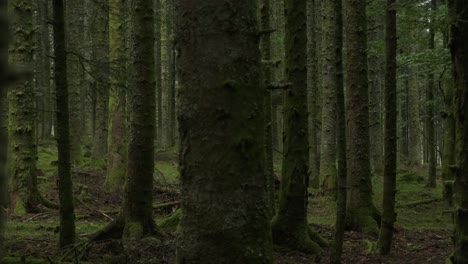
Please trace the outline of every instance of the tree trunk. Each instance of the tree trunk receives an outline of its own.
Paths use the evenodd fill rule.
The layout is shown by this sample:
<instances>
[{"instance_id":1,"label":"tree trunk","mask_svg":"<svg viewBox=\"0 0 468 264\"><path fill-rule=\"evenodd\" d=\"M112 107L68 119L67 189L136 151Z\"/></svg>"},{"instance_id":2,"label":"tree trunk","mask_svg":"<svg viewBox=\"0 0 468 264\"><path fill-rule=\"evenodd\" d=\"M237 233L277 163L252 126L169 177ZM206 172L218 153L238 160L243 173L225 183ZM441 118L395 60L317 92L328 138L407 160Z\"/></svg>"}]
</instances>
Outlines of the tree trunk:
<instances>
[{"instance_id":1,"label":"tree trunk","mask_svg":"<svg viewBox=\"0 0 468 264\"><path fill-rule=\"evenodd\" d=\"M161 0L154 0L155 6L155 54L155 79L156 101L156 121L157 119L156 128L156 135L155 133L156 141L156 147L161 147L162 141L163 130L162 107L162 71L162 55L161 51L162 45L162 36L161 32L162 26L162 13Z\"/></svg>"},{"instance_id":2,"label":"tree trunk","mask_svg":"<svg viewBox=\"0 0 468 264\"><path fill-rule=\"evenodd\" d=\"M336 107L337 109L336 95L339 85L337 75L337 62L342 60L336 57L340 54L336 51L342 48L338 46L338 35L342 33L337 22L342 13L338 9L339 4L338 1L324 1L322 4L322 30L321 70L322 84L321 88L322 108L322 127L320 164L320 176L322 180L322 189L336 191L336 178L337 174L336 163L336 146L337 114Z\"/></svg>"},{"instance_id":3,"label":"tree trunk","mask_svg":"<svg viewBox=\"0 0 468 264\"><path fill-rule=\"evenodd\" d=\"M6 172L6 168L8 148L8 143L7 134L8 136L7 125L7 80L8 58L8 37L0 38L0 207L6 208L7 206L6 195L7 191L6 187L8 182ZM6 1L0 1L0 28L2 32L8 32L7 9L8 9ZM4 214L4 210L0 210L0 262L4 254L3 247L3 240Z\"/></svg>"},{"instance_id":4,"label":"tree trunk","mask_svg":"<svg viewBox=\"0 0 468 264\"><path fill-rule=\"evenodd\" d=\"M318 253L322 251L321 246L311 239L307 218L308 190L308 130L307 123L308 119L307 108L307 33L306 0L285 0L285 9L286 31L285 38L286 60L286 80L291 84L285 92L284 103L284 144L282 174L280 190L279 207L277 214L273 220L272 224L273 238L275 243L300 251L312 253Z\"/></svg>"},{"instance_id":5,"label":"tree trunk","mask_svg":"<svg viewBox=\"0 0 468 264\"><path fill-rule=\"evenodd\" d=\"M431 72L428 77L428 84L426 92L426 107L427 111L426 118L426 137L428 156L428 176L426 185L427 187L436 188L436 176L437 158L436 153L437 143L435 129L435 101L434 97L435 85L435 79L434 74L435 73ZM430 26L429 33L429 49L434 50L435 48L435 26L433 21ZM437 5L436 0L431 0L431 8L432 12L435 12Z\"/></svg>"},{"instance_id":6,"label":"tree trunk","mask_svg":"<svg viewBox=\"0 0 468 264\"><path fill-rule=\"evenodd\" d=\"M179 130L181 142L180 163L182 198L181 207L183 213L179 227L177 249L177 263L272 263L272 250L269 208L266 190L264 147L264 118L263 113L264 91L261 87L261 67L257 33L256 2L248 0L233 1L227 0L208 1L200 0L176 0L176 34L179 53L178 64L178 73L180 80L178 107Z\"/></svg>"},{"instance_id":7,"label":"tree trunk","mask_svg":"<svg viewBox=\"0 0 468 264\"><path fill-rule=\"evenodd\" d=\"M422 131L420 123L420 98L419 93L418 78L417 73L414 66L410 66L409 73L408 101L408 140L409 144L408 153L408 164L410 168L418 168L421 164L421 131ZM414 43L411 48L412 53L415 50Z\"/></svg>"},{"instance_id":8,"label":"tree trunk","mask_svg":"<svg viewBox=\"0 0 468 264\"><path fill-rule=\"evenodd\" d=\"M96 100L96 128L93 142L92 155L93 163L97 166L101 166L105 168L105 160L107 152L108 143L109 113L109 15L109 9L108 0L99 0L94 2L96 10L96 17L92 27L93 49L93 64L91 68L95 78L97 95ZM124 20L121 16L120 20Z\"/></svg>"},{"instance_id":9,"label":"tree trunk","mask_svg":"<svg viewBox=\"0 0 468 264\"><path fill-rule=\"evenodd\" d=\"M125 2L118 0L109 0L109 44L110 88L109 111L109 125L108 146L107 165L106 186L112 190L121 190L124 184L127 167L127 140L126 107L126 75L125 71L126 67L126 52L125 27L126 7Z\"/></svg>"},{"instance_id":10,"label":"tree trunk","mask_svg":"<svg viewBox=\"0 0 468 264\"><path fill-rule=\"evenodd\" d=\"M265 171L267 194L271 219L275 214L275 181L273 168L273 148L272 125L272 99L271 90L266 88L272 85L271 70L272 65L271 62L271 34L267 32L271 29L271 23L270 19L271 15L271 0L261 0L258 7L260 21L260 31L265 32L260 39L260 47L262 63L262 79L263 83L262 87L265 93L264 101L263 105L265 118Z\"/></svg>"},{"instance_id":11,"label":"tree trunk","mask_svg":"<svg viewBox=\"0 0 468 264\"><path fill-rule=\"evenodd\" d=\"M308 40L307 47L307 82L308 114L309 152L309 183L314 188L319 188L320 183L319 172L319 154L317 129L319 125L319 121L317 119L318 110L317 103L318 86L317 85L317 54L316 49L317 41L315 36L316 26L316 19L317 19L315 10L316 4L315 0L307 2L307 36Z\"/></svg>"},{"instance_id":12,"label":"tree trunk","mask_svg":"<svg viewBox=\"0 0 468 264\"><path fill-rule=\"evenodd\" d=\"M377 245L377 249L381 255L385 255L390 253L391 246L394 230L394 224L396 220L395 204L396 184L397 154L397 78L396 70L397 68L397 36L396 5L396 0L387 0L385 22L385 52L386 56L385 83L385 124L384 147L384 156L385 160L384 169L384 190L382 206L383 210L381 226L379 238Z\"/></svg>"},{"instance_id":13,"label":"tree trunk","mask_svg":"<svg viewBox=\"0 0 468 264\"><path fill-rule=\"evenodd\" d=\"M80 32L81 25L80 21L81 13L81 0L67 0L65 9L66 29L67 57L67 75L69 94L70 136L70 155L72 165L81 165L83 157L82 152L82 137L81 124L83 120L81 120L81 101L81 86L80 77L79 44L81 39Z\"/></svg>"},{"instance_id":14,"label":"tree trunk","mask_svg":"<svg viewBox=\"0 0 468 264\"><path fill-rule=\"evenodd\" d=\"M173 9L174 7L173 0L165 0L165 26L166 24L165 33L165 64L163 65L165 69L165 82L163 96L163 134L162 148L174 147L175 143L175 87L174 83L175 79L174 64L175 63L174 56L174 13Z\"/></svg>"},{"instance_id":15,"label":"tree trunk","mask_svg":"<svg viewBox=\"0 0 468 264\"><path fill-rule=\"evenodd\" d=\"M41 35L40 39L42 47L42 49L38 55L42 57L41 73L42 77L42 95L41 124L42 130L41 134L43 139L48 139L52 136L51 132L52 126L52 118L53 108L51 107L52 103L51 92L51 76L50 78L51 65L50 54L51 56L50 41L50 35L49 24L48 20L50 19L49 12L49 1L40 1L39 14L42 20L40 25Z\"/></svg>"},{"instance_id":16,"label":"tree trunk","mask_svg":"<svg viewBox=\"0 0 468 264\"><path fill-rule=\"evenodd\" d=\"M35 103L33 93L33 76L30 72L14 83L8 93L8 119L9 123L8 127L9 133L11 158L11 162L10 166L13 177L13 187L11 195L11 204L12 208L16 214L23 214L26 212L37 212L41 200L37 185L36 164L37 148L35 140L34 126L35 122ZM11 30L16 33L13 34L9 51L9 61L20 69L26 70L33 69L33 59L32 55L33 43L33 20L32 1L10 1L11 12L10 21Z\"/></svg>"},{"instance_id":17,"label":"tree trunk","mask_svg":"<svg viewBox=\"0 0 468 264\"><path fill-rule=\"evenodd\" d=\"M448 0L449 12L449 16L451 20L451 33L450 46L452 58L454 79L456 84L456 98L457 156L458 165L456 169L455 184L455 190L457 199L455 199L455 209L453 217L454 221L453 252L447 263L462 264L468 263L468 170L468 119L466 118L468 115L468 22L468 2L463 0Z\"/></svg>"},{"instance_id":18,"label":"tree trunk","mask_svg":"<svg viewBox=\"0 0 468 264\"><path fill-rule=\"evenodd\" d=\"M337 7L336 5L337 18L336 24L339 29L336 39L336 44L338 48L336 50L337 83L336 87L337 107L337 133L336 131L337 141L337 202L334 241L331 252L331 263L336 264L341 263L341 259L343 244L343 240L345 228L347 189L347 176L346 143L346 129L345 108L345 104L343 80L343 63L342 59L343 35L342 31L343 25L342 8L342 4L339 0Z\"/></svg>"},{"instance_id":19,"label":"tree trunk","mask_svg":"<svg viewBox=\"0 0 468 264\"><path fill-rule=\"evenodd\" d=\"M56 88L56 117L57 123L56 130L56 134L58 153L58 183L60 206L60 224L59 245L61 249L72 245L75 241L75 219L73 197L73 192L71 174L70 158L71 144L69 129L70 122L68 106L69 102L68 93L66 53L65 30L64 7L63 0L53 0L54 34L54 48L55 54L54 58L55 62L54 72Z\"/></svg>"},{"instance_id":20,"label":"tree trunk","mask_svg":"<svg viewBox=\"0 0 468 264\"><path fill-rule=\"evenodd\" d=\"M367 61L367 41L366 34L367 30L366 19L366 2L359 0L351 0L343 2L344 46L344 53L346 84L348 96L347 117L347 133L348 139L347 143L348 175L347 228L375 234L378 233L377 225L379 221L378 213L372 199L372 188L369 153L369 127Z\"/></svg>"}]
</instances>

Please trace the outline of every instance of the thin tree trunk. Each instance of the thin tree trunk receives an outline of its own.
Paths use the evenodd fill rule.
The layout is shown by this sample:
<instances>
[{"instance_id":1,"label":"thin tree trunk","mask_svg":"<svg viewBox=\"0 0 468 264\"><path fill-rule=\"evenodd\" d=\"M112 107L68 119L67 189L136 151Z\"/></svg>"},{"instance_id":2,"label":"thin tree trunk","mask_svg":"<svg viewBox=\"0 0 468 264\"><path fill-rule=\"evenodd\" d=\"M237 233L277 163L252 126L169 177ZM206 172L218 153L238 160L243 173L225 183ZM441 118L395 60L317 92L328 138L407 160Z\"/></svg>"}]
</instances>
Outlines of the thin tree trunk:
<instances>
[{"instance_id":1,"label":"thin tree trunk","mask_svg":"<svg viewBox=\"0 0 468 264\"><path fill-rule=\"evenodd\" d=\"M155 6L155 68L155 79L156 101L156 121L157 119L156 128L156 135L155 133L156 141L156 147L161 147L162 141L163 130L162 105L162 69L162 55L161 51L162 45L161 46L162 40L162 21L161 0L154 0Z\"/></svg>"},{"instance_id":2,"label":"thin tree trunk","mask_svg":"<svg viewBox=\"0 0 468 264\"><path fill-rule=\"evenodd\" d=\"M8 37L0 38L0 207L7 208L6 194L7 192L6 188L8 180L6 173L7 154L8 152L8 141L7 137L8 133L7 128L7 103L6 99L7 95L7 83L8 53ZM0 1L0 28L2 32L8 32L7 9L7 1ZM0 262L4 254L3 244L4 210L0 210Z\"/></svg>"},{"instance_id":3,"label":"thin tree trunk","mask_svg":"<svg viewBox=\"0 0 468 264\"><path fill-rule=\"evenodd\" d=\"M337 130L336 134L337 140L337 202L334 241L331 252L331 263L336 264L341 263L341 260L345 227L346 213L347 187L347 176L346 131L345 100L343 80L343 56L342 52L343 40L343 34L342 30L343 26L342 7L342 3L338 0L337 11L337 27L340 29L336 38L336 43L337 47L336 52L337 86L336 84L337 108Z\"/></svg>"},{"instance_id":4,"label":"thin tree trunk","mask_svg":"<svg viewBox=\"0 0 468 264\"><path fill-rule=\"evenodd\" d=\"M110 81L109 118L108 153L107 158L106 186L112 190L121 190L124 184L127 167L127 135L126 112L126 80L125 75L126 63L125 16L127 12L125 2L120 0L109 0L109 63L110 69L109 73Z\"/></svg>"},{"instance_id":5,"label":"thin tree trunk","mask_svg":"<svg viewBox=\"0 0 468 264\"><path fill-rule=\"evenodd\" d=\"M177 263L204 263L208 264L227 263L237 264L250 263L272 263L272 250L269 205L265 188L266 184L265 174L264 121L263 111L264 91L259 85L261 81L261 68L258 39L253 32L257 32L256 1L244 0L235 1L225 0L210 1L200 0L176 0L176 16L177 42L180 53L178 60L178 73L180 80L178 107L179 130L181 142L180 163L182 198L182 216L178 232L177 255Z\"/></svg>"},{"instance_id":6,"label":"thin tree trunk","mask_svg":"<svg viewBox=\"0 0 468 264\"><path fill-rule=\"evenodd\" d=\"M271 74L271 34L265 33L260 40L260 47L262 63L262 78L265 95L263 106L264 110L265 134L265 171L267 194L271 219L275 214L275 181L273 168L273 149L272 126L272 91L266 88L272 85ZM271 15L271 0L261 0L259 3L260 32L267 32L271 29L271 23L270 19Z\"/></svg>"},{"instance_id":7,"label":"thin tree trunk","mask_svg":"<svg viewBox=\"0 0 468 264\"><path fill-rule=\"evenodd\" d=\"M451 33L450 46L452 58L454 79L456 84L456 99L457 155L457 161L458 165L455 170L455 190L456 194L454 214L453 217L454 221L453 252L447 262L453 264L463 264L468 263L468 223L468 125L468 87L468 8L468 2L464 0L448 0L449 12L449 16L451 20Z\"/></svg>"},{"instance_id":8,"label":"thin tree trunk","mask_svg":"<svg viewBox=\"0 0 468 264\"><path fill-rule=\"evenodd\" d=\"M82 6L80 0L68 0L65 2L66 6L66 12L65 16L66 22L67 63L67 75L69 97L70 139L70 156L72 165L80 165L83 159L82 150L82 139L81 122L82 124L80 109L81 111L81 85L80 76L79 45L81 38L80 33L81 25L80 21Z\"/></svg>"},{"instance_id":9,"label":"thin tree trunk","mask_svg":"<svg viewBox=\"0 0 468 264\"><path fill-rule=\"evenodd\" d=\"M109 113L109 47L109 9L108 0L99 0L94 2L96 10L96 17L92 27L93 49L93 67L91 67L95 77L97 98L96 96L96 128L93 142L92 155L92 159L95 165L105 167L105 160L107 152L108 143Z\"/></svg>"},{"instance_id":10,"label":"thin tree trunk","mask_svg":"<svg viewBox=\"0 0 468 264\"><path fill-rule=\"evenodd\" d=\"M387 0L385 22L385 50L386 58L385 81L385 124L384 147L384 156L385 160L384 169L384 190L382 206L383 210L381 226L379 238L377 245L377 249L381 255L386 255L390 253L396 218L395 205L396 183L397 155L397 73L396 75L397 63L396 59L397 53L397 32L396 9L396 0Z\"/></svg>"},{"instance_id":11,"label":"thin tree trunk","mask_svg":"<svg viewBox=\"0 0 468 264\"><path fill-rule=\"evenodd\" d=\"M68 106L69 102L68 97L68 93L66 53L65 30L64 7L63 0L53 0L54 24L54 39L55 63L54 72L56 87L56 105L57 109L56 114L57 125L56 128L57 134L56 134L58 153L58 183L60 206L60 222L59 245L61 249L72 245L75 241L75 219L73 197L73 192L71 174L70 144L71 144L69 129L69 113Z\"/></svg>"},{"instance_id":12,"label":"thin tree trunk","mask_svg":"<svg viewBox=\"0 0 468 264\"><path fill-rule=\"evenodd\" d=\"M426 94L426 107L427 111L426 124L427 131L426 132L427 137L426 142L427 142L428 160L428 170L427 187L436 188L436 175L437 161L436 150L437 146L435 126L435 101L434 97L435 85L435 79L434 74L435 73L431 72L428 77L428 84ZM429 49L434 50L435 48L435 31L433 23L431 23L429 31ZM431 0L431 6L432 12L435 12L437 5L436 0Z\"/></svg>"},{"instance_id":13,"label":"thin tree trunk","mask_svg":"<svg viewBox=\"0 0 468 264\"><path fill-rule=\"evenodd\" d=\"M342 33L337 22L342 13L338 9L339 4L338 1L323 1L322 6L322 30L321 63L321 74L322 84L321 88L322 114L321 118L322 129L320 159L320 176L322 180L322 189L336 191L336 179L337 175L336 162L336 131L337 127L336 123L337 115L336 107L337 107L336 99L337 86L339 85L337 81L337 66L338 56L337 49L342 48L337 46L338 35Z\"/></svg>"}]
</instances>

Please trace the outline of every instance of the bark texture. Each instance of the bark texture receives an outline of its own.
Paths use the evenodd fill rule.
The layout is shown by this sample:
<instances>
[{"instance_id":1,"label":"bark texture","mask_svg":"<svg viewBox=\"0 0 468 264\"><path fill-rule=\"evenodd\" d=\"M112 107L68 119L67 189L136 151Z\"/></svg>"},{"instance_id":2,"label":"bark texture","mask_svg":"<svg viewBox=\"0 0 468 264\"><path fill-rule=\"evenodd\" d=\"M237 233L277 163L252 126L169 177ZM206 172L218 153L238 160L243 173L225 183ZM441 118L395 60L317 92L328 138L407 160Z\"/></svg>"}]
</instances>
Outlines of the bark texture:
<instances>
[{"instance_id":1,"label":"bark texture","mask_svg":"<svg viewBox=\"0 0 468 264\"><path fill-rule=\"evenodd\" d=\"M367 38L366 34L367 30L366 19L366 2L359 0L350 0L343 3L344 44L345 80L345 84L347 91L348 102L347 107L347 126L348 182L347 219L347 228L377 234L378 232L377 223L380 222L377 211L372 199L372 188L369 153L369 127L367 61Z\"/></svg>"},{"instance_id":2,"label":"bark texture","mask_svg":"<svg viewBox=\"0 0 468 264\"><path fill-rule=\"evenodd\" d=\"M308 186L308 130L307 123L308 119L307 106L307 58L306 53L307 45L306 0L285 0L285 14L286 28L285 41L286 57L285 61L286 67L286 79L291 84L285 92L284 99L284 126L283 161L278 212L272 223L273 238L275 243L286 246L293 249L311 253L318 253L322 251L321 246L311 239L309 226L307 222ZM318 238L317 242L321 242Z\"/></svg>"},{"instance_id":3,"label":"bark texture","mask_svg":"<svg viewBox=\"0 0 468 264\"><path fill-rule=\"evenodd\" d=\"M127 134L126 111L126 80L125 76L126 62L126 50L125 29L126 5L125 1L119 0L109 0L109 47L110 85L108 143L106 186L113 190L117 190L122 189L124 184L127 166Z\"/></svg>"},{"instance_id":4,"label":"bark texture","mask_svg":"<svg viewBox=\"0 0 468 264\"><path fill-rule=\"evenodd\" d=\"M82 136L81 125L83 121L81 118L81 99L80 62L80 56L79 45L81 38L80 30L81 26L82 2L79 0L68 0L65 2L66 8L65 7L66 12L65 16L66 22L67 64L67 76L69 95L70 140L70 156L72 165L79 165L83 162L82 147Z\"/></svg>"},{"instance_id":5,"label":"bark texture","mask_svg":"<svg viewBox=\"0 0 468 264\"><path fill-rule=\"evenodd\" d=\"M397 154L397 77L396 71L397 67L397 29L395 0L387 0L385 22L385 53L386 57L385 72L385 88L384 92L385 98L385 118L384 151L385 164L384 165L384 190L382 206L383 210L380 233L377 248L379 253L385 255L390 253L394 229L394 223L396 219L395 204L396 184Z\"/></svg>"},{"instance_id":6,"label":"bark texture","mask_svg":"<svg viewBox=\"0 0 468 264\"><path fill-rule=\"evenodd\" d=\"M337 62L342 60L336 57L342 53L337 50L342 48L337 41L338 35L342 34L341 29L338 24L337 21L341 15L339 8L340 4L338 1L324 1L322 4L322 28L324 28L321 37L322 37L321 68L322 85L321 88L322 110L322 127L320 163L320 176L322 180L322 190L336 190L336 177L337 173L336 164L336 132L337 128L336 124L337 120L337 98L336 94L338 85L343 85L338 83L337 73Z\"/></svg>"},{"instance_id":7,"label":"bark texture","mask_svg":"<svg viewBox=\"0 0 468 264\"><path fill-rule=\"evenodd\" d=\"M449 12L449 16L451 20L450 46L452 58L454 79L456 86L456 104L457 150L457 164L455 178L455 209L453 217L454 220L453 253L448 262L454 264L463 264L468 263L468 163L468 21L468 2L463 0L448 0Z\"/></svg>"},{"instance_id":8,"label":"bark texture","mask_svg":"<svg viewBox=\"0 0 468 264\"><path fill-rule=\"evenodd\" d=\"M275 215L275 208L276 204L275 199L275 179L273 163L273 149L272 116L272 91L266 88L272 85L271 70L272 65L271 62L271 34L267 32L271 31L271 0L261 0L259 3L260 32L264 32L260 40L260 47L262 62L262 79L263 83L262 88L265 94L264 101L264 111L265 133L265 172L267 193L269 208L270 208L271 218Z\"/></svg>"},{"instance_id":9,"label":"bark texture","mask_svg":"<svg viewBox=\"0 0 468 264\"><path fill-rule=\"evenodd\" d=\"M6 168L7 154L8 150L7 148L8 144L7 135L8 132L6 127L7 125L6 109L7 101L6 102L7 94L7 83L8 75L7 71L8 63L8 37L0 38L0 261L4 255L3 246L3 242L4 212L3 208L7 207L6 200L6 188L7 182ZM7 5L6 1L0 1L0 28L2 32L8 32L7 9Z\"/></svg>"},{"instance_id":10,"label":"bark texture","mask_svg":"<svg viewBox=\"0 0 468 264\"><path fill-rule=\"evenodd\" d=\"M17 214L23 214L26 212L37 212L41 199L37 186L36 163L37 152L35 138L35 103L33 89L33 76L32 72L33 68L33 18L32 1L21 1L9 1L10 15L10 29L12 33L12 37L9 48L9 63L16 66L24 75L22 78L15 81L8 92L8 129L9 145L11 157L10 168L13 179L13 186L11 192L11 208Z\"/></svg>"},{"instance_id":11,"label":"bark texture","mask_svg":"<svg viewBox=\"0 0 468 264\"><path fill-rule=\"evenodd\" d=\"M227 0L176 0L176 32L179 55L178 60L178 74L180 81L178 107L179 131L181 142L180 159L182 216L179 227L177 247L177 263L272 263L272 244L265 175L264 142L264 91L261 86L261 72L256 11L257 2L248 0L231 1Z\"/></svg>"},{"instance_id":12,"label":"bark texture","mask_svg":"<svg viewBox=\"0 0 468 264\"><path fill-rule=\"evenodd\" d=\"M73 189L71 175L71 145L69 119L69 109L67 73L67 65L65 29L64 8L63 0L53 0L54 36L54 49L55 53L54 60L55 63L54 72L56 88L56 117L57 123L56 130L56 134L58 153L58 183L60 206L60 223L59 244L60 248L65 248L71 246L75 241L75 220L73 196Z\"/></svg>"},{"instance_id":13,"label":"bark texture","mask_svg":"<svg viewBox=\"0 0 468 264\"><path fill-rule=\"evenodd\" d=\"M152 202L154 159L155 106L154 71L154 22L153 1L143 0L133 0L133 18L130 28L131 33L132 63L130 87L129 96L130 129L128 151L128 163L123 215L125 219L125 225L123 237L127 239L138 239L155 234L156 228L152 216Z\"/></svg>"}]
</instances>

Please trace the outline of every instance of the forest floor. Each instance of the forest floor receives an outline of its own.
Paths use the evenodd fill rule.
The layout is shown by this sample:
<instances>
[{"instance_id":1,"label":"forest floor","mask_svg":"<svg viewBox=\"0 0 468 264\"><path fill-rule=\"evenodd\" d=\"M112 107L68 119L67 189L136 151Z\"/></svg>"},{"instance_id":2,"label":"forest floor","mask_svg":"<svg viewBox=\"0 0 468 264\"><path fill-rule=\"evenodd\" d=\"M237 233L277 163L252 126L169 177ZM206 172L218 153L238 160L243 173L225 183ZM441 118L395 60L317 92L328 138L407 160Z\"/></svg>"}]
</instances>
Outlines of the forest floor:
<instances>
[{"instance_id":1,"label":"forest floor","mask_svg":"<svg viewBox=\"0 0 468 264\"><path fill-rule=\"evenodd\" d=\"M58 241L58 212L44 208L38 214L27 214L19 216L10 216L6 229L6 243L7 257L4 263L59 263L64 260L73 263L174 263L175 255L175 236L173 231L166 231L164 238L145 241L137 245L124 245L118 240L109 240L91 244L87 242L87 236L99 230L117 216L121 199L120 194L109 194L102 186L104 181L102 172L85 165L74 170L74 193L76 198L77 234L79 242L76 247L64 252L59 252L57 248ZM352 264L363 263L409 264L444 263L451 250L450 240L452 227L450 207L440 200L442 188L430 189L424 187L424 173L401 173L398 180L396 233L392 253L388 256L369 254L368 249L377 238L355 232L346 232L345 238L343 262ZM165 207L154 208L154 214L157 222L170 215L177 209L179 196L177 188L178 176L176 155L170 152L158 152L156 156L154 203L155 207L165 203ZM335 202L331 196L325 196L311 190L312 195L309 204L309 221L313 228L330 241L333 236L333 227L335 219ZM52 148L41 147L38 161L40 190L50 200L57 201L56 170L53 165L57 155ZM328 252L318 256L303 254L275 246L274 251L275 264L328 263ZM382 178L376 175L373 179L376 206L380 208L382 198ZM275 171L281 169L276 166Z\"/></svg>"}]
</instances>

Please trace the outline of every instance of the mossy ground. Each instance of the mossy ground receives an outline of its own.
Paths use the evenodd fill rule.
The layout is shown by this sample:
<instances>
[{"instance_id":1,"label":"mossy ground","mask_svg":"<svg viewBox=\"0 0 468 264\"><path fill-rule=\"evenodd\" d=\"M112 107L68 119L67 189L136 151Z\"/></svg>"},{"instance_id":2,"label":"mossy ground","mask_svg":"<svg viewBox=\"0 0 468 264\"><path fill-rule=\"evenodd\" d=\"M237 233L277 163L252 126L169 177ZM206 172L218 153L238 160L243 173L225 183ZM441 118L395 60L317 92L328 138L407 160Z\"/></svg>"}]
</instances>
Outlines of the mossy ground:
<instances>
[{"instance_id":1,"label":"mossy ground","mask_svg":"<svg viewBox=\"0 0 468 264\"><path fill-rule=\"evenodd\" d=\"M344 263L441 263L450 253L450 238L452 227L450 207L438 199L442 197L442 183L435 189L425 188L425 182L417 179L425 174L417 173L413 175L399 175L397 199L397 218L394 251L389 257L383 257L367 254L368 245L377 238L354 232L346 232L344 251ZM73 253L79 256L79 263L173 263L175 255L174 228L169 229L159 243L142 247L123 247L119 241L107 241L86 246L87 237L100 229L117 216L122 193L111 194L103 190L104 178L103 172L91 166L86 157L85 164L74 170L74 193L81 201L76 201L77 229L78 244ZM58 263L67 252L59 252L57 248L58 238L58 212L43 208L40 213L10 218L6 227L6 235L7 263L52 263ZM179 200L176 185L178 181L177 159L174 151L157 151L156 158L154 204L161 204ZM309 205L309 223L326 239L332 239L335 218L335 203L333 197L321 195L319 190L311 190ZM55 147L41 146L39 150L38 167L41 172L39 184L41 192L50 200L57 201L56 172L54 162L56 158ZM275 263L328 263L327 252L320 256L308 255L275 246L274 251ZM381 210L383 183L381 176L374 176L373 180L375 205ZM178 204L166 207L155 209L154 213L157 224L176 211ZM275 158L275 175L280 171L279 159ZM27 262L21 262L21 257Z\"/></svg>"}]
</instances>

